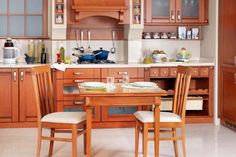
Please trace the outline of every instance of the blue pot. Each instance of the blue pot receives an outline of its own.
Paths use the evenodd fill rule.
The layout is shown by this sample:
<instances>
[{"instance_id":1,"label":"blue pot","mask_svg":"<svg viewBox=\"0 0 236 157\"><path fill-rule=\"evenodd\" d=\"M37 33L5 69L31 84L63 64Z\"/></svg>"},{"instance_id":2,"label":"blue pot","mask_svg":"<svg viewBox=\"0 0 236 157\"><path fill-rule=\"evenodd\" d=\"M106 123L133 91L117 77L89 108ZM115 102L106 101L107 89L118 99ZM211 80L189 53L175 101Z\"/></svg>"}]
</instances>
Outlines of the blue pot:
<instances>
[{"instance_id":1,"label":"blue pot","mask_svg":"<svg viewBox=\"0 0 236 157\"><path fill-rule=\"evenodd\" d=\"M80 57L79 55L79 60L82 61L91 61L95 60L95 56L93 55L81 55Z\"/></svg>"},{"instance_id":2,"label":"blue pot","mask_svg":"<svg viewBox=\"0 0 236 157\"><path fill-rule=\"evenodd\" d=\"M109 53L109 51L103 50L101 47L100 50L96 50L92 52L95 54L95 58L98 60L107 60Z\"/></svg>"}]
</instances>

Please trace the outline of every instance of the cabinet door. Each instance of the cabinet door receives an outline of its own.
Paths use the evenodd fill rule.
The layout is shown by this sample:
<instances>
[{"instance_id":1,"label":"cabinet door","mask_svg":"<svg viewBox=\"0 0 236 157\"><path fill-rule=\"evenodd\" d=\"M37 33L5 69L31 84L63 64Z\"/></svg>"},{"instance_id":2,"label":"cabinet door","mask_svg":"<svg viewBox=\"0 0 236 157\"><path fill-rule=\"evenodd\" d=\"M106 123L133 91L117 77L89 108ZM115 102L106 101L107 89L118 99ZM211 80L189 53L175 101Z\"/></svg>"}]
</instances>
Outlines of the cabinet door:
<instances>
[{"instance_id":1,"label":"cabinet door","mask_svg":"<svg viewBox=\"0 0 236 157\"><path fill-rule=\"evenodd\" d=\"M236 70L234 69L222 68L221 72L220 81L220 118L221 118L230 122L234 124L236 124L236 107L235 103L236 91Z\"/></svg>"},{"instance_id":2,"label":"cabinet door","mask_svg":"<svg viewBox=\"0 0 236 157\"><path fill-rule=\"evenodd\" d=\"M167 23L171 23L175 22L176 19L175 14L175 0L146 0L145 10L146 20L145 22L149 23L162 22Z\"/></svg>"},{"instance_id":3,"label":"cabinet door","mask_svg":"<svg viewBox=\"0 0 236 157\"><path fill-rule=\"evenodd\" d=\"M209 14L207 14L208 10L208 0L177 0L176 3L176 12L177 18L176 22L179 23L208 23L208 17L205 17Z\"/></svg>"},{"instance_id":4,"label":"cabinet door","mask_svg":"<svg viewBox=\"0 0 236 157\"><path fill-rule=\"evenodd\" d=\"M19 69L19 93L20 119L21 122L32 122L37 121L37 113L35 96L33 84L31 73L31 69Z\"/></svg>"},{"instance_id":5,"label":"cabinet door","mask_svg":"<svg viewBox=\"0 0 236 157\"><path fill-rule=\"evenodd\" d=\"M17 122L18 120L18 76L17 78L18 70L16 69L0 69L0 111L0 122Z\"/></svg>"}]
</instances>

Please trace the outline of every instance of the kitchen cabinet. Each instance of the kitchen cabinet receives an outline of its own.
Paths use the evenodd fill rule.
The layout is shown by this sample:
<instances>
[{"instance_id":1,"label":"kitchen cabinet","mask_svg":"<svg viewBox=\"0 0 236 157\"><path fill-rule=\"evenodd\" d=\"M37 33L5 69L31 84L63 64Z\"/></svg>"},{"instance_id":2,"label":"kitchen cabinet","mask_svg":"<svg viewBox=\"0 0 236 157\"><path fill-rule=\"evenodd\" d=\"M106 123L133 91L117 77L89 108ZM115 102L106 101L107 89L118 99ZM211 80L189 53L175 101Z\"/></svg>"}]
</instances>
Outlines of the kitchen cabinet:
<instances>
[{"instance_id":1,"label":"kitchen cabinet","mask_svg":"<svg viewBox=\"0 0 236 157\"><path fill-rule=\"evenodd\" d=\"M204 25L208 24L208 0L146 0L145 7L145 21L146 25L183 25L181 24L190 25Z\"/></svg>"},{"instance_id":2,"label":"kitchen cabinet","mask_svg":"<svg viewBox=\"0 0 236 157\"><path fill-rule=\"evenodd\" d=\"M234 0L227 0L229 1L220 0L219 3L219 91L219 118L221 119L221 123L229 127L235 128L236 124L236 104L235 106L236 98L236 69L234 57L236 56L235 50L236 48L235 41L236 43L236 35L235 37L236 29L235 31L236 23L236 19L231 16L236 14L236 10L234 8L236 5L236 1Z\"/></svg>"},{"instance_id":3,"label":"kitchen cabinet","mask_svg":"<svg viewBox=\"0 0 236 157\"><path fill-rule=\"evenodd\" d=\"M198 106L196 110L190 110L186 111L186 121L190 123L209 123L213 122L213 97L214 69L213 67L192 67L191 73L192 77L190 85L189 96L197 98L201 97L203 100L202 106ZM177 72L177 71L176 67L154 67L150 68L150 73L149 77L150 81L156 82L157 83L159 87L168 91L168 95L167 97L168 99L173 97L174 92L175 80ZM200 111L199 108L203 108Z\"/></svg>"},{"instance_id":4,"label":"kitchen cabinet","mask_svg":"<svg viewBox=\"0 0 236 157\"><path fill-rule=\"evenodd\" d=\"M33 86L31 75L31 69L27 68L1 68L0 71L0 95L1 93L0 102L0 127L15 127L34 126L36 125L37 115L36 108L34 91Z\"/></svg>"},{"instance_id":5,"label":"kitchen cabinet","mask_svg":"<svg viewBox=\"0 0 236 157\"><path fill-rule=\"evenodd\" d=\"M16 69L0 69L0 96L1 94L0 101L0 122L7 122L9 123L18 121L18 108L19 110L18 103L18 70Z\"/></svg>"}]
</instances>

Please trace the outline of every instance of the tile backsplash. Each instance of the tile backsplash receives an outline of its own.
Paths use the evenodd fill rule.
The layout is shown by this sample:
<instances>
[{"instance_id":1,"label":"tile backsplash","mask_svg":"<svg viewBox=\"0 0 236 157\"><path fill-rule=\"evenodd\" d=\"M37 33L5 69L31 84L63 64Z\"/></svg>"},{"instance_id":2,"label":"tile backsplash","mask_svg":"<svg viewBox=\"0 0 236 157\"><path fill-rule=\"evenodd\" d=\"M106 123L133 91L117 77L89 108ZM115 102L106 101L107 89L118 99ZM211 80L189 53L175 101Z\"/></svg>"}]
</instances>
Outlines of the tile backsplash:
<instances>
[{"instance_id":1,"label":"tile backsplash","mask_svg":"<svg viewBox=\"0 0 236 157\"><path fill-rule=\"evenodd\" d=\"M192 60L196 60L200 59L201 55L201 41L197 40L196 41L176 40L145 40L129 41L117 40L115 42L116 54L110 54L108 59L113 60L117 62L123 61L127 62L142 62L143 58L144 51L160 50L164 50L167 54L168 58L175 58L176 53L184 46L187 50L187 51L192 52ZM70 58L72 61L76 61L77 57L72 56L72 53L79 53L73 49L77 46L76 41L72 40L65 41L55 40L45 40L44 42L47 49L48 55L48 62L56 62L56 54L59 50L60 43L63 43L65 50L65 54L66 58ZM105 50L111 51L110 50L112 47L112 41L104 40L91 41L91 48L94 50L99 50L101 46ZM16 46L20 49L22 54L27 53L29 40L13 40ZM0 42L0 62L2 62L2 48L4 44L5 40L1 39ZM85 49L89 46L86 40L82 44ZM37 40L34 41L37 42ZM80 42L79 45L80 47Z\"/></svg>"}]
</instances>

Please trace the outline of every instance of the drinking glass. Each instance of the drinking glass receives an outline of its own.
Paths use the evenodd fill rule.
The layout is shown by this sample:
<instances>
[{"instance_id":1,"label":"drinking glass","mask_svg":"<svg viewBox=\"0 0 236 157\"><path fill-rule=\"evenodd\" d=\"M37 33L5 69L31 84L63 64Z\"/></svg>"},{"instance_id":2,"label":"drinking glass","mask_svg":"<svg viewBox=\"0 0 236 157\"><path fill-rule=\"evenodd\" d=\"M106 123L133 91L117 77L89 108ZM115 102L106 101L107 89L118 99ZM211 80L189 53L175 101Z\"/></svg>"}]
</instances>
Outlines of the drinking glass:
<instances>
[{"instance_id":1,"label":"drinking glass","mask_svg":"<svg viewBox=\"0 0 236 157\"><path fill-rule=\"evenodd\" d=\"M108 88L112 88L114 85L114 79L115 81L114 77L107 77L107 86Z\"/></svg>"},{"instance_id":2,"label":"drinking glass","mask_svg":"<svg viewBox=\"0 0 236 157\"><path fill-rule=\"evenodd\" d=\"M123 85L128 85L129 83L129 76L126 74L123 75L123 80L122 81Z\"/></svg>"}]
</instances>

